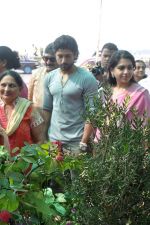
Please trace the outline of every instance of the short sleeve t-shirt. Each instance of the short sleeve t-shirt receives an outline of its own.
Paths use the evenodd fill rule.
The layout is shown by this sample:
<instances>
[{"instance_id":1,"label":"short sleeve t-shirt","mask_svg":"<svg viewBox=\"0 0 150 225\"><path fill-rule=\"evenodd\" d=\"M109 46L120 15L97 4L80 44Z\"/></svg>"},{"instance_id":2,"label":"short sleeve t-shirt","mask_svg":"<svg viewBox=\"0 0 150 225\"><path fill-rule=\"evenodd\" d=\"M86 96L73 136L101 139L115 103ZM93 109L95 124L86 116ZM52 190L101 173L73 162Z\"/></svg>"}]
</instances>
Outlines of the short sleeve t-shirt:
<instances>
[{"instance_id":1,"label":"short sleeve t-shirt","mask_svg":"<svg viewBox=\"0 0 150 225\"><path fill-rule=\"evenodd\" d=\"M46 76L44 86L44 98L43 109L51 112L51 122L49 126L49 139L52 141L59 140L64 143L73 142L79 142L83 134L85 120L84 116L85 112L85 102L87 98L92 108L93 98L97 96L97 92L98 86L95 77L89 72L82 68L78 67L76 71L70 75L66 83L62 86L62 77L60 73L60 69L57 69L51 72Z\"/></svg>"}]
</instances>

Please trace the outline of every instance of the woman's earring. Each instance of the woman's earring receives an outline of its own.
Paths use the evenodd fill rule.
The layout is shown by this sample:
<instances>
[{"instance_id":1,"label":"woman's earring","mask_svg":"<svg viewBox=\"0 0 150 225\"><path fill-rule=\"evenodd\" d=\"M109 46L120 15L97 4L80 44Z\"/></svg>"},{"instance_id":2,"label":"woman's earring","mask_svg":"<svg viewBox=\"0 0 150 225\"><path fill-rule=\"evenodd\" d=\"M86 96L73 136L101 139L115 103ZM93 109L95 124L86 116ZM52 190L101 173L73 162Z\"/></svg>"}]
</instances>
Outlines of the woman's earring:
<instances>
[{"instance_id":1,"label":"woman's earring","mask_svg":"<svg viewBox=\"0 0 150 225\"><path fill-rule=\"evenodd\" d=\"M112 74L112 78L115 78L114 74L112 72L111 76Z\"/></svg>"}]
</instances>

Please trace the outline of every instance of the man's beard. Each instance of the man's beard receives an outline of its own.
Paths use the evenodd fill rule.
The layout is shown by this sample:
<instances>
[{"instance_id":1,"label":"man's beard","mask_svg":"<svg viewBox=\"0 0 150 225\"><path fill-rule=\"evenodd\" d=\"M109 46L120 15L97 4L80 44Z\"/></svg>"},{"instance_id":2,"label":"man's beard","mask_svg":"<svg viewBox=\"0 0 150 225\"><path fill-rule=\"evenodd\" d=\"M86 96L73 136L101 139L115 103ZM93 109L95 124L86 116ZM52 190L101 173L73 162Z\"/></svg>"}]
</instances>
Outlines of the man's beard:
<instances>
[{"instance_id":1,"label":"man's beard","mask_svg":"<svg viewBox=\"0 0 150 225\"><path fill-rule=\"evenodd\" d=\"M68 64L64 63L60 65L59 66L61 70L66 72L70 70L74 64L75 63Z\"/></svg>"}]
</instances>

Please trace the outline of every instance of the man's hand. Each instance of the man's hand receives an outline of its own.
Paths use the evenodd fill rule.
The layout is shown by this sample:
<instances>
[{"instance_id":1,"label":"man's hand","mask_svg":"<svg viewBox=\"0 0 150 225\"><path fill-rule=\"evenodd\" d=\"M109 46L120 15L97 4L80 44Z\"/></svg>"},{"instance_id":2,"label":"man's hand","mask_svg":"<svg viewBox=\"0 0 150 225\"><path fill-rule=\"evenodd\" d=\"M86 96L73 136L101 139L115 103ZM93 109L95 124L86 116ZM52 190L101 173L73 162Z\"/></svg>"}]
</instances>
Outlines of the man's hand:
<instances>
[{"instance_id":1,"label":"man's hand","mask_svg":"<svg viewBox=\"0 0 150 225\"><path fill-rule=\"evenodd\" d=\"M87 150L87 144L82 142L81 143L80 141L79 146L81 152L86 152Z\"/></svg>"}]
</instances>

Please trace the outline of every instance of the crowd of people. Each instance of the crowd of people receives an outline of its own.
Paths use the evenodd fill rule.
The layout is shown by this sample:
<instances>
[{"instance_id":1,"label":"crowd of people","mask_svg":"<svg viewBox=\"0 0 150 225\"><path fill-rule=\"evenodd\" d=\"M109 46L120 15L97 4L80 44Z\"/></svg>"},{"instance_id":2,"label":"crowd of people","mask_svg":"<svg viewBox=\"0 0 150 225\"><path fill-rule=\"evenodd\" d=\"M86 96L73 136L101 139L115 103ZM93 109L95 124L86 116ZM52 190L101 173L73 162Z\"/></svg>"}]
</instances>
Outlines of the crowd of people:
<instances>
[{"instance_id":1,"label":"crowd of people","mask_svg":"<svg viewBox=\"0 0 150 225\"><path fill-rule=\"evenodd\" d=\"M112 91L112 101L118 105L122 105L128 95L130 98L127 107L126 115L130 122L132 118L132 108L136 109L139 117L145 116L145 121L150 118L150 96L148 90L143 87L139 84L142 79L147 79L145 73L146 66L143 60L135 60L133 55L129 52L125 50L118 50L118 47L112 43L106 43L103 47L101 53L101 61L90 71L79 67L75 64L79 54L78 44L74 38L68 35L62 35L46 47L43 56L44 65L33 72L28 88L19 74L14 70L20 67L18 55L9 48L5 46L0 46L0 145L4 145L10 152L11 156L17 155L26 142L30 144L37 143L43 143L49 141L53 142L57 141L61 142L62 149L65 154L78 155L79 153L88 151L90 138L93 137L93 127L90 121L85 119L83 115L86 111L87 98L90 110L94 110L94 100L100 93L104 96L105 86L109 85ZM11 151L16 147L16 151Z\"/></svg>"}]
</instances>

